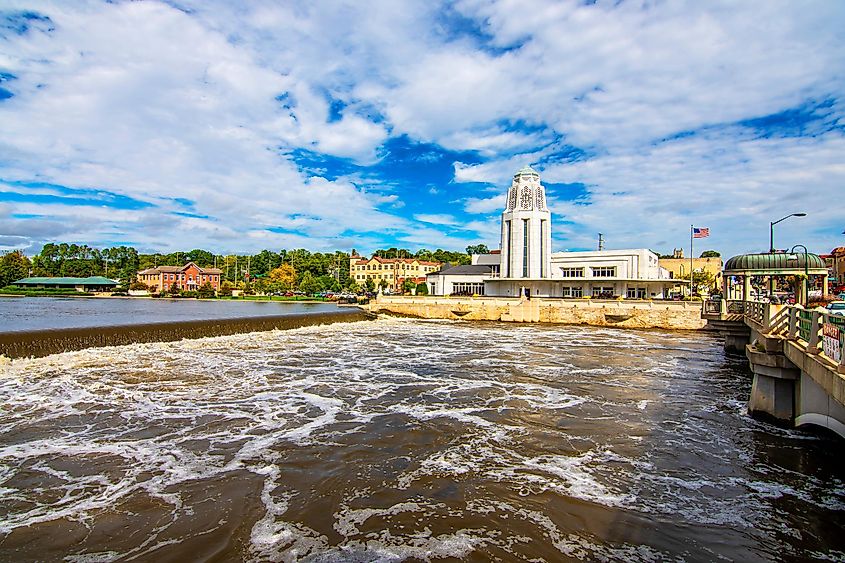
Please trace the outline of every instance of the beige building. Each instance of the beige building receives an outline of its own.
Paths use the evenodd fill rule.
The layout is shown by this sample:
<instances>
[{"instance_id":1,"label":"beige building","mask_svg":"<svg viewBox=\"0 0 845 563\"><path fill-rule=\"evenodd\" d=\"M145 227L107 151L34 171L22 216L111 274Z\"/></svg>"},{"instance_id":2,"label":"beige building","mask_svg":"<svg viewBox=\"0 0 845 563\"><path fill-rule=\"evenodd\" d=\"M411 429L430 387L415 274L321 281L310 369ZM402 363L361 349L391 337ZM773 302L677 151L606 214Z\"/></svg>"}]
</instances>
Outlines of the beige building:
<instances>
[{"instance_id":1,"label":"beige building","mask_svg":"<svg viewBox=\"0 0 845 563\"><path fill-rule=\"evenodd\" d=\"M386 289L392 292L401 292L402 285L406 279L424 282L426 275L439 269L441 264L437 262L424 261L412 258L390 259L374 256L368 259L360 256L353 255L350 259L350 276L358 285L363 287L368 279L372 280L377 289L383 280L386 284Z\"/></svg>"},{"instance_id":2,"label":"beige building","mask_svg":"<svg viewBox=\"0 0 845 563\"><path fill-rule=\"evenodd\" d=\"M714 278L714 282L713 287L717 288L721 287L721 282L723 262L721 257L696 258L691 259L683 257L683 251L679 249L675 249L674 258L659 258L659 266L669 271L672 278L681 279L689 276L690 268L695 272L702 271L712 274Z\"/></svg>"}]
</instances>

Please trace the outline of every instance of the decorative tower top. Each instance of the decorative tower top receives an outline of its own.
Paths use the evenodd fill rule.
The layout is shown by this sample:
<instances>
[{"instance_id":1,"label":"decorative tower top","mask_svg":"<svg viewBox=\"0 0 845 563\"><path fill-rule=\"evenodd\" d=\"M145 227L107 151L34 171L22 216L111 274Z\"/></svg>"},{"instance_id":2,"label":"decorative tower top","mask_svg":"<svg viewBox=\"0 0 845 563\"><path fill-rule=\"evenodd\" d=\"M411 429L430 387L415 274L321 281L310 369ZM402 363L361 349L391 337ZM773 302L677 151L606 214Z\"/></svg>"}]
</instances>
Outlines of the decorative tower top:
<instances>
[{"instance_id":1,"label":"decorative tower top","mask_svg":"<svg viewBox=\"0 0 845 563\"><path fill-rule=\"evenodd\" d=\"M520 211L548 211L546 204L546 200L544 187L540 183L540 177L538 172L529 166L525 166L515 174L508 195L507 204L505 212Z\"/></svg>"}]
</instances>

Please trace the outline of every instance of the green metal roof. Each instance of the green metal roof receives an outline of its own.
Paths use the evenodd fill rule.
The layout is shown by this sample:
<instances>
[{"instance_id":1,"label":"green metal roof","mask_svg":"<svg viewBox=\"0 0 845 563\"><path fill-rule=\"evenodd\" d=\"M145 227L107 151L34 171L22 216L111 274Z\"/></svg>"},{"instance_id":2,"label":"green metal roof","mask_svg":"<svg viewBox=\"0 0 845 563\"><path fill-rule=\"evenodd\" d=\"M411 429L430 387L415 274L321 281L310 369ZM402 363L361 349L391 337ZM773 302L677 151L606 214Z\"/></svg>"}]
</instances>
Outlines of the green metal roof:
<instances>
[{"instance_id":1,"label":"green metal roof","mask_svg":"<svg viewBox=\"0 0 845 563\"><path fill-rule=\"evenodd\" d=\"M69 277L32 277L26 278L13 282L13 284L28 285L117 285L116 281L100 276L85 277L87 278Z\"/></svg>"},{"instance_id":2,"label":"green metal roof","mask_svg":"<svg viewBox=\"0 0 845 563\"><path fill-rule=\"evenodd\" d=\"M827 272L827 267L823 259L817 255L810 253L798 252L794 254L786 253L762 253L738 255L728 259L724 266L724 274L730 274L736 272L743 272L755 275L790 273L803 273L805 269L805 259L807 270L813 273L820 273Z\"/></svg>"},{"instance_id":3,"label":"green metal roof","mask_svg":"<svg viewBox=\"0 0 845 563\"><path fill-rule=\"evenodd\" d=\"M518 171L515 175L516 176L523 174L531 174L539 176L539 173L530 166L524 166L523 168Z\"/></svg>"}]
</instances>

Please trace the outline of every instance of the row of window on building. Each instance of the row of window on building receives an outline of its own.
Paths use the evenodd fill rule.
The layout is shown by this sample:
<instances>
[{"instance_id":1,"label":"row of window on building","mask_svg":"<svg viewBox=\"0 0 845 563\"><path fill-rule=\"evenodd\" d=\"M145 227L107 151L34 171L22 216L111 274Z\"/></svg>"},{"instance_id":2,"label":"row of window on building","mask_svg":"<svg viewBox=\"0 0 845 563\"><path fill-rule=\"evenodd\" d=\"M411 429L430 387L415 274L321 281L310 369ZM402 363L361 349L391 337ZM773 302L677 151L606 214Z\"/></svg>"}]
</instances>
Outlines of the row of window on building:
<instances>
[{"instance_id":1,"label":"row of window on building","mask_svg":"<svg viewBox=\"0 0 845 563\"><path fill-rule=\"evenodd\" d=\"M612 298L616 297L614 287L610 286L595 286L591 288L591 297L602 298ZM626 290L626 298L633 299L646 299L648 295L645 288L628 287ZM584 296L582 287L578 286L572 287L562 287L562 296L572 298L580 298Z\"/></svg>"},{"instance_id":2,"label":"row of window on building","mask_svg":"<svg viewBox=\"0 0 845 563\"><path fill-rule=\"evenodd\" d=\"M185 274L174 274L161 274L161 279L166 281L168 280L173 281L177 279L181 281L185 281ZM141 275L141 281L159 280L159 275ZM212 281L212 277L208 275L197 275L197 282L208 282ZM193 275L187 275L187 281L193 281Z\"/></svg>"},{"instance_id":3,"label":"row of window on building","mask_svg":"<svg viewBox=\"0 0 845 563\"><path fill-rule=\"evenodd\" d=\"M612 278L616 277L616 266L611 267L591 267L590 269L592 278ZM563 278L581 278L585 277L585 267L565 267L560 269Z\"/></svg>"}]
</instances>

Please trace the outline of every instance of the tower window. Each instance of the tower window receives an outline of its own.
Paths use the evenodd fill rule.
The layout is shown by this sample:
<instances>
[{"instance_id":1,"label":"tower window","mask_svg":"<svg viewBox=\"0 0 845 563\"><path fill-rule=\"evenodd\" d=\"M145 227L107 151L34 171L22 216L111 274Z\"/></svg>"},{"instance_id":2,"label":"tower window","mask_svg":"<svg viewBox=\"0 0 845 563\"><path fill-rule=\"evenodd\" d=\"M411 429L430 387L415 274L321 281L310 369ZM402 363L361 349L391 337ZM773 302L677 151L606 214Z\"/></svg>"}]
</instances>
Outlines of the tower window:
<instances>
[{"instance_id":1,"label":"tower window","mask_svg":"<svg viewBox=\"0 0 845 563\"><path fill-rule=\"evenodd\" d=\"M544 266L545 262L544 251L544 233L546 226L546 221L541 219L540 226L540 236L539 245L540 253L539 251L540 263L540 276L541 278L545 277L545 271ZM538 190L538 207L539 205L539 198L540 190Z\"/></svg>"},{"instance_id":2,"label":"tower window","mask_svg":"<svg viewBox=\"0 0 845 563\"><path fill-rule=\"evenodd\" d=\"M512 255L511 242L512 238L511 227L511 221L506 221L505 223L507 260L506 265L506 277L509 278L511 277L511 267Z\"/></svg>"},{"instance_id":3,"label":"tower window","mask_svg":"<svg viewBox=\"0 0 845 563\"><path fill-rule=\"evenodd\" d=\"M529 220L524 218L523 223L523 277L526 278L528 277L528 255L529 257L528 250L529 245L528 240L529 231L528 226Z\"/></svg>"},{"instance_id":4,"label":"tower window","mask_svg":"<svg viewBox=\"0 0 845 563\"><path fill-rule=\"evenodd\" d=\"M531 192L530 187L526 186L522 188L521 199L521 209L527 210L531 208Z\"/></svg>"}]
</instances>

